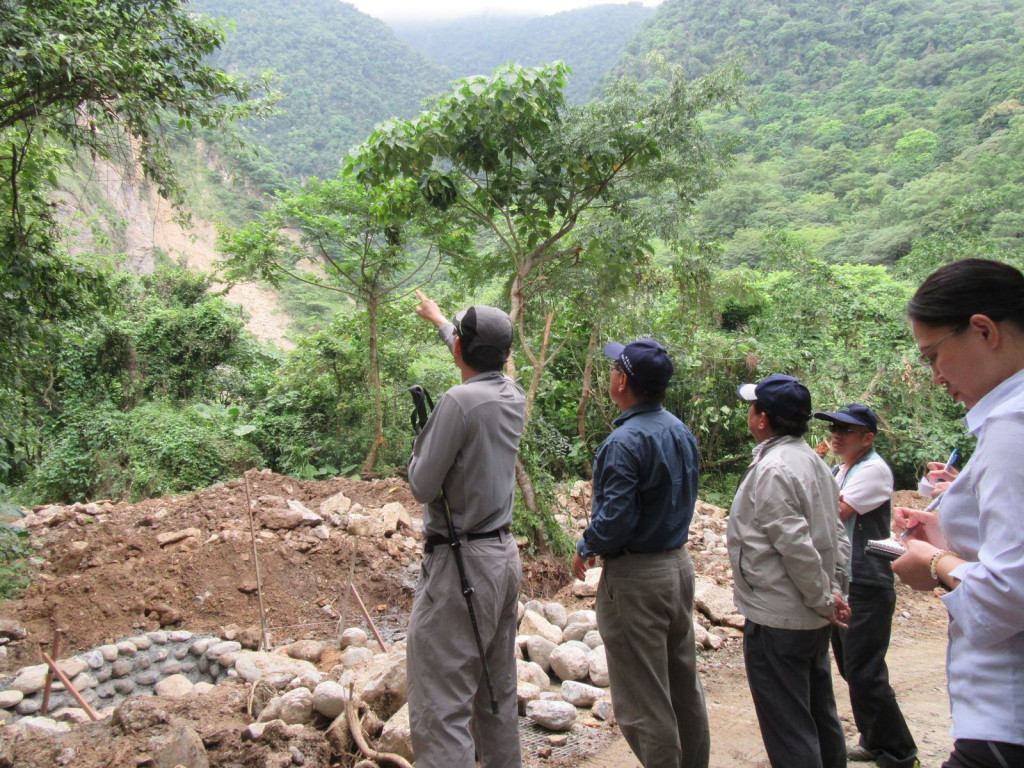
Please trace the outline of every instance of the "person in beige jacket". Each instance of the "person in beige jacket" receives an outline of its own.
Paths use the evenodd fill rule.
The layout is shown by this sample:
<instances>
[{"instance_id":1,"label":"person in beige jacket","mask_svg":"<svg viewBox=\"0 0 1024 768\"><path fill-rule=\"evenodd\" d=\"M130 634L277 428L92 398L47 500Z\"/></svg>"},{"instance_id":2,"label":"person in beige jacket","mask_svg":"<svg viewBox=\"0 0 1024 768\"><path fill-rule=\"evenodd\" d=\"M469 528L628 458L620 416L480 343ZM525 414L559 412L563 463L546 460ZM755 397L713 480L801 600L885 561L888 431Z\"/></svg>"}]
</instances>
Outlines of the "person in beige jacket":
<instances>
[{"instance_id":1,"label":"person in beige jacket","mask_svg":"<svg viewBox=\"0 0 1024 768\"><path fill-rule=\"evenodd\" d=\"M841 768L847 764L844 732L837 713L831 679L829 648L832 624L842 626L850 611L843 599L850 545L837 519L838 489L828 468L804 440L812 411L809 390L793 377L774 373L757 384L742 384L737 394L749 402L748 427L758 443L752 462L741 478L729 515L728 546L733 571L735 604L746 620L744 631L744 662L764 745L773 768Z\"/></svg>"}]
</instances>

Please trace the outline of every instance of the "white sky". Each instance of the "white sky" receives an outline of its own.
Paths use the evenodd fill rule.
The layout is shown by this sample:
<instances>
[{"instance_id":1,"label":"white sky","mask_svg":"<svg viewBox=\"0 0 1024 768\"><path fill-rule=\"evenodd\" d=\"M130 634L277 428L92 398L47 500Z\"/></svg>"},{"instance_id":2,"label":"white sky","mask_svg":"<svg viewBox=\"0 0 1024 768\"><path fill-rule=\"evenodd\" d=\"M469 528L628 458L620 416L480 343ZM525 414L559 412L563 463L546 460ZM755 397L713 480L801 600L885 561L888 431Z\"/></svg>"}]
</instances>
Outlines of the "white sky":
<instances>
[{"instance_id":1,"label":"white sky","mask_svg":"<svg viewBox=\"0 0 1024 768\"><path fill-rule=\"evenodd\" d=\"M386 21L399 21L411 19L439 19L490 14L502 14L547 15L573 9L602 4L623 4L631 0L347 0L362 12ZM644 6L655 6L660 4L661 0L639 0Z\"/></svg>"}]
</instances>

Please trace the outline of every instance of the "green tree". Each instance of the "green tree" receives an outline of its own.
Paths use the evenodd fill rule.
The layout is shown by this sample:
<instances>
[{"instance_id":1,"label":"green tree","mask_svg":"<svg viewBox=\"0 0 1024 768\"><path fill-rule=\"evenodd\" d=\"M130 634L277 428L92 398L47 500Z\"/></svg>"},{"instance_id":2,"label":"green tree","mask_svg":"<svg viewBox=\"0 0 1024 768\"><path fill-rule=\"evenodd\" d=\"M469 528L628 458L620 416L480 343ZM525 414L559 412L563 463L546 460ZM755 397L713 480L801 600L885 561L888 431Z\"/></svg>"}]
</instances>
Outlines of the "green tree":
<instances>
[{"instance_id":1,"label":"green tree","mask_svg":"<svg viewBox=\"0 0 1024 768\"><path fill-rule=\"evenodd\" d=\"M364 473L372 472L384 440L382 394L379 345L380 315L383 306L409 294L411 287L429 279L443 260L464 253L470 244L467 232L449 227L446 217L421 216L424 205L414 184L407 180L393 180L369 189L347 175L331 181L313 180L303 188L279 194L276 206L257 222L222 239L219 247L226 256L227 279L258 276L278 286L290 278L347 296L365 312L368 331L369 384L372 395L373 438L362 467ZM317 269L303 268L312 263Z\"/></svg>"},{"instance_id":2,"label":"green tree","mask_svg":"<svg viewBox=\"0 0 1024 768\"><path fill-rule=\"evenodd\" d=\"M47 399L45 349L53 345L62 319L83 319L110 303L108 270L84 257L70 257L60 245L61 228L53 213L51 194L57 186L57 170L81 151L111 160L136 161L162 194L180 202L183 197L167 150L178 137L204 129L226 132L230 123L240 117L265 113L270 106L262 83L236 79L205 63L205 58L224 41L223 26L193 12L186 0L0 0L0 325L4 330L0 343L0 476L15 470L32 449L32 429L24 427L34 416L36 402Z\"/></svg>"},{"instance_id":3,"label":"green tree","mask_svg":"<svg viewBox=\"0 0 1024 768\"><path fill-rule=\"evenodd\" d=\"M739 83L738 72L731 67L689 83L678 68L658 67L662 84L643 88L632 78L617 80L601 103L570 109L562 98L568 68L559 62L534 69L509 64L490 75L464 79L416 119L386 122L350 154L348 166L368 186L378 185L396 177L415 180L427 201L438 211L454 211L486 237L487 250L480 262L488 276L506 275L509 286L509 313L528 358L542 369L550 360L542 348L551 313L566 305L556 300L550 310L539 312L532 328L525 327L527 303L533 286L557 284L560 272L570 271L587 261L595 270L622 271L644 258L656 236L670 243L680 240L682 226L697 200L717 183L719 168L726 163L724 148L707 139L699 122L706 111L737 103Z\"/></svg>"}]
</instances>

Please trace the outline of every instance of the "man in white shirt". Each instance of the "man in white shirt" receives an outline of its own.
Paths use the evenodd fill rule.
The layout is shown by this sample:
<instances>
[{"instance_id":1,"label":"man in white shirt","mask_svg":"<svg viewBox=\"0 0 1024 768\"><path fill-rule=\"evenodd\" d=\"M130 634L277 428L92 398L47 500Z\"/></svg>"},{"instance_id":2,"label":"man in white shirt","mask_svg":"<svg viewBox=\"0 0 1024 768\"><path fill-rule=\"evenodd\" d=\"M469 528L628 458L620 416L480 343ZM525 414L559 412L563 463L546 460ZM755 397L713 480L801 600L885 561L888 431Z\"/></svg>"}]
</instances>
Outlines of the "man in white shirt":
<instances>
[{"instance_id":1,"label":"man in white shirt","mask_svg":"<svg viewBox=\"0 0 1024 768\"><path fill-rule=\"evenodd\" d=\"M893 574L888 561L864 554L868 539L889 538L891 505L894 482L891 469L875 451L873 445L878 429L877 415L863 404L849 404L834 412L815 412L814 417L830 423L832 450L843 461L834 472L840 490L838 511L852 545L849 604L852 612L847 629L833 628L832 647L839 671L848 684L855 722L860 733L859 745L847 752L851 760L870 760L885 768L911 768L919 765L916 745L904 719L889 681L885 657L888 648L896 599Z\"/></svg>"}]
</instances>

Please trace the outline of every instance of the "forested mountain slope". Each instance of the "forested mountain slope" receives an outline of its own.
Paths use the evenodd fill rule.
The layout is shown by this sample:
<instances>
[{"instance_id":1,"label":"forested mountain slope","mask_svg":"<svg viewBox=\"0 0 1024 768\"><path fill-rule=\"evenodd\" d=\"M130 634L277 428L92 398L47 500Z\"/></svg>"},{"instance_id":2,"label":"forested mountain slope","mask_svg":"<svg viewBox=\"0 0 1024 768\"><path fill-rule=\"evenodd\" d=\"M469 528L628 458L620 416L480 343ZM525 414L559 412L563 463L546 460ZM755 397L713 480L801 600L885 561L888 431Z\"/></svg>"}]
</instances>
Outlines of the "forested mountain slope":
<instances>
[{"instance_id":1,"label":"forested mountain slope","mask_svg":"<svg viewBox=\"0 0 1024 768\"><path fill-rule=\"evenodd\" d=\"M447 73L398 39L387 25L338 0L194 0L194 6L206 14L230 20L233 27L224 46L212 61L227 70L248 73L271 69L278 77L277 88L285 95L279 105L283 113L256 126L259 138L291 175L333 177L347 149L363 140L377 122L393 116L409 117L417 113L426 97L446 87Z\"/></svg>"},{"instance_id":2,"label":"forested mountain slope","mask_svg":"<svg viewBox=\"0 0 1024 768\"><path fill-rule=\"evenodd\" d=\"M703 222L711 233L726 238L730 262L758 260L765 231L780 227L799 234L808 246L830 259L892 262L915 251L1014 252L1024 243L1024 104L1024 2L1017 0L878 0L871 2L827 0L665 0L654 17L629 44L615 74L637 72L645 55L656 49L695 77L734 57L743 57L757 110L719 119L716 129L737 139L738 163L729 181L703 207Z\"/></svg>"},{"instance_id":3,"label":"forested mountain slope","mask_svg":"<svg viewBox=\"0 0 1024 768\"><path fill-rule=\"evenodd\" d=\"M566 90L568 99L577 103L589 102L596 84L617 60L625 46L655 11L637 2L625 4L608 4L573 10L542 17L481 16L432 22L422 20L391 23L399 36L431 60L447 67L456 78L489 73L502 64L513 62L528 66L563 59L574 71Z\"/></svg>"}]
</instances>

